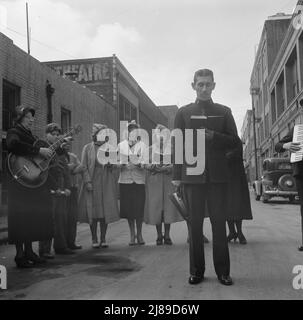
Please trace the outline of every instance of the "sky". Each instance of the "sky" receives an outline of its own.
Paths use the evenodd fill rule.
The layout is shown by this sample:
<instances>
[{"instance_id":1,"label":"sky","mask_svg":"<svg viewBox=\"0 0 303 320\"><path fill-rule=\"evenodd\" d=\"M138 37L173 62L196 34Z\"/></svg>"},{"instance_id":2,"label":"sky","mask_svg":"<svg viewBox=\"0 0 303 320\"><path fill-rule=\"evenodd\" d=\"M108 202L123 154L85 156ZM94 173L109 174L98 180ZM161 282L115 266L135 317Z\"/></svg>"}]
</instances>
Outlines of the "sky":
<instances>
[{"instance_id":1,"label":"sky","mask_svg":"<svg viewBox=\"0 0 303 320\"><path fill-rule=\"evenodd\" d=\"M25 2L29 3L29 17L31 33L31 55L41 61L90 58L116 55L156 105L176 105L180 107L195 100L195 93L191 86L193 75L197 69L208 68L214 71L216 86L213 96L213 101L229 106L232 110L239 133L247 110L251 109L250 80L255 54L261 35L265 19L279 12L292 13L298 0L144 0L0 0L0 31L12 39L17 46L27 52Z\"/></svg>"}]
</instances>

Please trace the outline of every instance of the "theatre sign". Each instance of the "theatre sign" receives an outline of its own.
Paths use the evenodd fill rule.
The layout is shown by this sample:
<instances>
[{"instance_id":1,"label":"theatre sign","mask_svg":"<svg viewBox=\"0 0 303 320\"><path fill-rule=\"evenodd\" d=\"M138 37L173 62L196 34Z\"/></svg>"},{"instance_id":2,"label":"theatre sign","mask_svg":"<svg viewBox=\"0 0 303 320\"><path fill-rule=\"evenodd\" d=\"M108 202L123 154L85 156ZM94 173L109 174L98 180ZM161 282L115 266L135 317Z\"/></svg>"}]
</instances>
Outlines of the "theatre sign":
<instances>
[{"instance_id":1,"label":"theatre sign","mask_svg":"<svg viewBox=\"0 0 303 320\"><path fill-rule=\"evenodd\" d=\"M68 73L75 73L75 77L74 80L80 83L87 83L110 82L111 80L112 70L112 66L111 59L106 60L102 59L95 60L84 60L67 61L53 62L46 62L47 65L56 71L59 75L66 78Z\"/></svg>"}]
</instances>

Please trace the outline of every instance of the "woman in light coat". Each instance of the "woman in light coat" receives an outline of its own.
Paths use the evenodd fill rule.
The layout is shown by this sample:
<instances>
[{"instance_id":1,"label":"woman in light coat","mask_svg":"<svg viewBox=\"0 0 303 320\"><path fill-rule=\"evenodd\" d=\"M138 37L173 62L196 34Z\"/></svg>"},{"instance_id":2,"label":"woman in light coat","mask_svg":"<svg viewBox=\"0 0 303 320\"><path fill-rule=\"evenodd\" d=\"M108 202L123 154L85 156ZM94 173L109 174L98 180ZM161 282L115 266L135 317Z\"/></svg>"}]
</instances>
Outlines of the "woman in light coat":
<instances>
[{"instance_id":1,"label":"woman in light coat","mask_svg":"<svg viewBox=\"0 0 303 320\"><path fill-rule=\"evenodd\" d=\"M150 148L150 164L145 166L147 170L146 181L146 195L144 217L144 221L146 224L155 225L158 236L156 242L157 245L168 244L166 245L171 245L172 241L170 237L170 228L171 224L183 220L183 219L169 198L169 196L174 190L172 183L172 156L170 139L171 139L169 130L165 127L161 125L157 125L156 130L159 130L154 135L153 144ZM162 224L164 224L164 236L162 233ZM163 134L164 139L160 139L160 133Z\"/></svg>"},{"instance_id":2,"label":"woman in light coat","mask_svg":"<svg viewBox=\"0 0 303 320\"><path fill-rule=\"evenodd\" d=\"M108 247L106 240L106 233L108 224L116 221L120 219L119 215L117 191L117 182L113 171L114 169L112 165L105 165L99 162L97 158L98 151L100 147L106 145L106 141L97 141L97 136L100 131L108 128L104 125L100 124L94 124L92 130L92 142L83 147L81 163L86 169L83 174L83 183L80 189L79 196L79 221L89 223L90 225L92 237L92 244L93 248L104 248ZM100 243L98 243L98 238L97 234L98 222L100 223L100 229L101 233L100 238Z\"/></svg>"}]
</instances>

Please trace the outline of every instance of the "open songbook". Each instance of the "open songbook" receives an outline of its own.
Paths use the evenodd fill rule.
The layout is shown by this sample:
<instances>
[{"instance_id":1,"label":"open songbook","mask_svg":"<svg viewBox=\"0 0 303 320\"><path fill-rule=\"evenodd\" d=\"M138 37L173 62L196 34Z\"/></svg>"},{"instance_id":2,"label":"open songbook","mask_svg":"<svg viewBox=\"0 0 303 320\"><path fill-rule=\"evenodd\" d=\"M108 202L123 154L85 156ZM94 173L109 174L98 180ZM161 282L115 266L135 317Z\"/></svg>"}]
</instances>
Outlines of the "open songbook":
<instances>
[{"instance_id":1,"label":"open songbook","mask_svg":"<svg viewBox=\"0 0 303 320\"><path fill-rule=\"evenodd\" d=\"M295 125L294 130L293 136L293 140L292 142L300 143L301 149L301 150L295 153L291 153L291 155L290 162L293 163L301 161L303 158L303 126L302 124L300 125Z\"/></svg>"}]
</instances>

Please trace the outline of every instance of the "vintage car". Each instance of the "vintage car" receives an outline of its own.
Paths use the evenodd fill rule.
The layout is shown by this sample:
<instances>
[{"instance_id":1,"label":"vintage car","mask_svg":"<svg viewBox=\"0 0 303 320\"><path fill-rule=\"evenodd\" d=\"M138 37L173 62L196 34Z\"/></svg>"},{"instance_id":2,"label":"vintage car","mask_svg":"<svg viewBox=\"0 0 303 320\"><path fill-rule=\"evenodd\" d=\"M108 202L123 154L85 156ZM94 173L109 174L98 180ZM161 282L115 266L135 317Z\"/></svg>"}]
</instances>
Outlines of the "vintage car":
<instances>
[{"instance_id":1,"label":"vintage car","mask_svg":"<svg viewBox=\"0 0 303 320\"><path fill-rule=\"evenodd\" d=\"M290 158L268 158L263 161L263 175L260 180L254 182L253 186L255 194L255 198L257 201L261 199L265 204L273 197L281 197L288 198L291 204L293 203L298 195L295 179L292 175L292 166L290 162Z\"/></svg>"}]
</instances>

